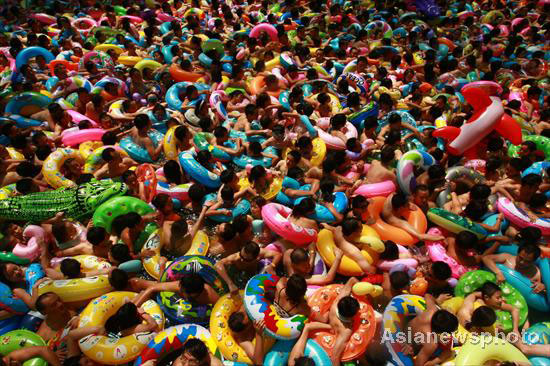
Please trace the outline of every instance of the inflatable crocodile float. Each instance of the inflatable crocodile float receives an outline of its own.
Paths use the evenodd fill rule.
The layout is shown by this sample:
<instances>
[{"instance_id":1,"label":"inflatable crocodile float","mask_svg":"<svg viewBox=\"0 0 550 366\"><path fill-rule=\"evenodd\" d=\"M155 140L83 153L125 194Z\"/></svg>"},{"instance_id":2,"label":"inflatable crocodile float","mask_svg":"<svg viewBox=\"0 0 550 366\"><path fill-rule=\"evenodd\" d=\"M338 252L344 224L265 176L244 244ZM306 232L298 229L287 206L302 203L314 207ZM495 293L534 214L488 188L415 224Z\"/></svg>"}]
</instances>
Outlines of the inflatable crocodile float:
<instances>
[{"instance_id":1,"label":"inflatable crocodile float","mask_svg":"<svg viewBox=\"0 0 550 366\"><path fill-rule=\"evenodd\" d=\"M34 193L22 196L11 197L0 201L0 219L14 220L18 221L41 222L55 216L59 212L64 212L66 217L77 219L91 215L97 207L111 198L125 194L127 190L127 186L123 183L106 180L86 183L74 188L64 188L51 191Z\"/></svg>"}]
</instances>

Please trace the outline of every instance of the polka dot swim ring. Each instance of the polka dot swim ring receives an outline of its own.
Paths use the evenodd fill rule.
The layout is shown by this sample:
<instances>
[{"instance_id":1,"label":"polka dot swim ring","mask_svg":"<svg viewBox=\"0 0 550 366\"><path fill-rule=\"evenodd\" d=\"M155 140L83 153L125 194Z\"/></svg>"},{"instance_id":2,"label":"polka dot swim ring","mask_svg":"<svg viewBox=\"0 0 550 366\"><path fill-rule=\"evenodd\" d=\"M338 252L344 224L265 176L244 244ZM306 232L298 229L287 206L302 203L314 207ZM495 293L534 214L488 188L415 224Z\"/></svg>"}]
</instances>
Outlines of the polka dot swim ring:
<instances>
[{"instance_id":1,"label":"polka dot swim ring","mask_svg":"<svg viewBox=\"0 0 550 366\"><path fill-rule=\"evenodd\" d=\"M293 316L289 318L284 318L278 315L274 306L266 298L266 293L270 291L274 291L277 283L280 277L269 274L259 274L250 279L245 289L244 302L246 311L252 321L265 320L265 331L268 335L277 339L286 340L294 339L299 337L307 320L306 316L299 314Z\"/></svg>"}]
</instances>

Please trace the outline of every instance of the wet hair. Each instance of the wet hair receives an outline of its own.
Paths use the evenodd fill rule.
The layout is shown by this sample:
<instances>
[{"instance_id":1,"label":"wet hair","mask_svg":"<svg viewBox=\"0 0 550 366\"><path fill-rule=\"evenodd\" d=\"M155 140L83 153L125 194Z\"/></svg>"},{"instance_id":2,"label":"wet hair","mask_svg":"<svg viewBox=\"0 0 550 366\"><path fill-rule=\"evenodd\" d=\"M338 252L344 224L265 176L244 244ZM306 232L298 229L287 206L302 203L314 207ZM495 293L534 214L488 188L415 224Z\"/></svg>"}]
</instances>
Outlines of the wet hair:
<instances>
[{"instance_id":1,"label":"wet hair","mask_svg":"<svg viewBox=\"0 0 550 366\"><path fill-rule=\"evenodd\" d=\"M303 216L309 213L314 210L315 206L315 201L310 197L306 197L293 207L292 214L296 216Z\"/></svg>"},{"instance_id":2,"label":"wet hair","mask_svg":"<svg viewBox=\"0 0 550 366\"><path fill-rule=\"evenodd\" d=\"M464 215L473 221L481 221L483 217L487 212L487 206L484 204L478 201L470 201L464 210Z\"/></svg>"},{"instance_id":3,"label":"wet hair","mask_svg":"<svg viewBox=\"0 0 550 366\"><path fill-rule=\"evenodd\" d=\"M183 183L182 173L180 165L175 161L173 160L169 160L164 164L163 168L164 174L167 180L171 183L178 185Z\"/></svg>"},{"instance_id":4,"label":"wet hair","mask_svg":"<svg viewBox=\"0 0 550 366\"><path fill-rule=\"evenodd\" d=\"M383 252L379 254L380 261L381 260L389 260L387 261L395 260L399 258L399 250L397 245L395 242L388 240L389 241L385 241L385 247Z\"/></svg>"},{"instance_id":5,"label":"wet hair","mask_svg":"<svg viewBox=\"0 0 550 366\"><path fill-rule=\"evenodd\" d=\"M431 326L432 330L436 333L451 333L455 331L458 327L458 320L456 316L446 310L437 310L433 315L431 321Z\"/></svg>"},{"instance_id":6,"label":"wet hair","mask_svg":"<svg viewBox=\"0 0 550 366\"><path fill-rule=\"evenodd\" d=\"M301 276L297 274L294 274L288 279L286 289L286 294L290 301L296 304L303 300L306 292L307 288L306 280Z\"/></svg>"},{"instance_id":7,"label":"wet hair","mask_svg":"<svg viewBox=\"0 0 550 366\"><path fill-rule=\"evenodd\" d=\"M154 205L157 210L161 210L167 205L170 200L171 202L171 197L166 194L160 193L161 194L157 194L153 199L151 203Z\"/></svg>"},{"instance_id":8,"label":"wet hair","mask_svg":"<svg viewBox=\"0 0 550 366\"><path fill-rule=\"evenodd\" d=\"M266 171L264 167L259 165L258 165L256 166L255 166L250 170L249 177L248 177L251 182L255 182L256 181L262 177L266 175Z\"/></svg>"},{"instance_id":9,"label":"wet hair","mask_svg":"<svg viewBox=\"0 0 550 366\"><path fill-rule=\"evenodd\" d=\"M108 235L108 234L104 227L94 226L87 231L87 235L86 237L88 242L90 242L93 246L98 245L106 239Z\"/></svg>"},{"instance_id":10,"label":"wet hair","mask_svg":"<svg viewBox=\"0 0 550 366\"><path fill-rule=\"evenodd\" d=\"M260 246L256 243L252 241L250 241L244 245L243 248L244 252L249 255L255 258L257 258L260 253Z\"/></svg>"},{"instance_id":11,"label":"wet hair","mask_svg":"<svg viewBox=\"0 0 550 366\"><path fill-rule=\"evenodd\" d=\"M35 185L31 178L23 178L16 182L16 191L24 195L30 193L32 189Z\"/></svg>"},{"instance_id":12,"label":"wet hair","mask_svg":"<svg viewBox=\"0 0 550 366\"><path fill-rule=\"evenodd\" d=\"M117 334L125 330L136 326L140 324L142 320L138 312L138 308L134 303L128 302L123 305L119 308L115 314L108 318L105 324L105 330L109 333L113 334Z\"/></svg>"},{"instance_id":13,"label":"wet hair","mask_svg":"<svg viewBox=\"0 0 550 366\"><path fill-rule=\"evenodd\" d=\"M406 206L406 205L408 201L406 195L400 192L394 194L391 200L392 208L395 210L400 208Z\"/></svg>"},{"instance_id":14,"label":"wet hair","mask_svg":"<svg viewBox=\"0 0 550 366\"><path fill-rule=\"evenodd\" d=\"M200 360L204 360L208 356L209 352L208 348L203 341L197 338L191 338L186 341L182 348L182 354L187 352L192 355L195 359Z\"/></svg>"},{"instance_id":15,"label":"wet hair","mask_svg":"<svg viewBox=\"0 0 550 366\"><path fill-rule=\"evenodd\" d=\"M391 273L389 277L391 286L394 290L400 291L406 288L410 283L410 278L408 274L404 271L395 271Z\"/></svg>"},{"instance_id":16,"label":"wet hair","mask_svg":"<svg viewBox=\"0 0 550 366\"><path fill-rule=\"evenodd\" d=\"M384 146L381 150L380 158L381 162L385 164L389 164L395 157L395 149L391 146Z\"/></svg>"},{"instance_id":17,"label":"wet hair","mask_svg":"<svg viewBox=\"0 0 550 366\"><path fill-rule=\"evenodd\" d=\"M228 322L228 326L231 331L238 333L243 331L246 327L244 323L245 315L241 312L233 312L229 317Z\"/></svg>"},{"instance_id":18,"label":"wet hair","mask_svg":"<svg viewBox=\"0 0 550 366\"><path fill-rule=\"evenodd\" d=\"M316 365L313 359L309 357L305 356L303 356L296 358L294 361L295 366L314 366Z\"/></svg>"},{"instance_id":19,"label":"wet hair","mask_svg":"<svg viewBox=\"0 0 550 366\"><path fill-rule=\"evenodd\" d=\"M101 156L104 161L109 162L113 160L113 155L112 155L115 151L115 149L111 147L107 147L102 151Z\"/></svg>"},{"instance_id":20,"label":"wet hair","mask_svg":"<svg viewBox=\"0 0 550 366\"><path fill-rule=\"evenodd\" d=\"M179 281L179 285L181 290L189 294L199 294L204 290L205 286L205 282L203 278L199 274L195 273L190 273L192 274L184 275Z\"/></svg>"},{"instance_id":21,"label":"wet hair","mask_svg":"<svg viewBox=\"0 0 550 366\"><path fill-rule=\"evenodd\" d=\"M456 239L456 245L460 248L464 250L475 248L478 242L477 236L471 232L467 231L462 231L457 234Z\"/></svg>"},{"instance_id":22,"label":"wet hair","mask_svg":"<svg viewBox=\"0 0 550 366\"><path fill-rule=\"evenodd\" d=\"M294 249L293 249L290 255L290 259L292 264L298 264L303 262L308 261L309 257L307 250L303 248L296 248Z\"/></svg>"},{"instance_id":23,"label":"wet hair","mask_svg":"<svg viewBox=\"0 0 550 366\"><path fill-rule=\"evenodd\" d=\"M517 240L522 244L531 244L536 245L540 240L542 236L542 233L540 229L536 227L527 227L520 229L519 233L516 236L516 240Z\"/></svg>"},{"instance_id":24,"label":"wet hair","mask_svg":"<svg viewBox=\"0 0 550 366\"><path fill-rule=\"evenodd\" d=\"M109 275L108 279L110 284L114 289L116 291L121 291L125 290L128 285L129 278L127 273L120 269L116 268L114 269L113 269Z\"/></svg>"},{"instance_id":25,"label":"wet hair","mask_svg":"<svg viewBox=\"0 0 550 366\"><path fill-rule=\"evenodd\" d=\"M225 241L229 241L236 237L236 231L232 223L226 223L224 226L224 228L219 235Z\"/></svg>"},{"instance_id":26,"label":"wet hair","mask_svg":"<svg viewBox=\"0 0 550 366\"><path fill-rule=\"evenodd\" d=\"M116 244L111 247L110 251L112 258L116 261L120 263L123 263L132 260L128 246L125 244Z\"/></svg>"},{"instance_id":27,"label":"wet hair","mask_svg":"<svg viewBox=\"0 0 550 366\"><path fill-rule=\"evenodd\" d=\"M428 175L430 179L441 179L445 177L445 168L442 166L438 164L434 164L436 165L433 165L428 168Z\"/></svg>"},{"instance_id":28,"label":"wet hair","mask_svg":"<svg viewBox=\"0 0 550 366\"><path fill-rule=\"evenodd\" d=\"M40 295L37 299L35 304L36 310L42 314L43 315L45 315L46 307L46 306L44 303L45 299L51 296L59 296L52 292L47 292L45 293Z\"/></svg>"},{"instance_id":29,"label":"wet hair","mask_svg":"<svg viewBox=\"0 0 550 366\"><path fill-rule=\"evenodd\" d=\"M60 269L64 276L68 278L68 279L72 279L79 278L81 274L81 266L79 262L75 259L73 258L66 258L62 260L60 265Z\"/></svg>"},{"instance_id":30,"label":"wet hair","mask_svg":"<svg viewBox=\"0 0 550 366\"><path fill-rule=\"evenodd\" d=\"M450 266L446 263L442 261L437 261L432 263L431 269L433 274L436 279L443 281L448 279L451 277L452 273Z\"/></svg>"},{"instance_id":31,"label":"wet hair","mask_svg":"<svg viewBox=\"0 0 550 366\"><path fill-rule=\"evenodd\" d=\"M489 297L493 296L496 292L502 291L500 287L495 283L490 281L486 281L480 288L477 289L481 292L483 297Z\"/></svg>"},{"instance_id":32,"label":"wet hair","mask_svg":"<svg viewBox=\"0 0 550 366\"><path fill-rule=\"evenodd\" d=\"M362 226L360 221L354 218L347 218L341 223L342 231L343 235L347 236L352 234L361 228Z\"/></svg>"},{"instance_id":33,"label":"wet hair","mask_svg":"<svg viewBox=\"0 0 550 366\"><path fill-rule=\"evenodd\" d=\"M360 195L356 195L351 198L351 207L354 208L367 207L369 203L369 202L365 197Z\"/></svg>"},{"instance_id":34,"label":"wet hair","mask_svg":"<svg viewBox=\"0 0 550 366\"><path fill-rule=\"evenodd\" d=\"M338 303L337 305L338 311L340 315L347 318L351 318L355 316L359 310L360 308L359 302L354 298L350 296L346 296L342 298L341 298Z\"/></svg>"},{"instance_id":35,"label":"wet hair","mask_svg":"<svg viewBox=\"0 0 550 366\"><path fill-rule=\"evenodd\" d=\"M528 174L521 178L521 184L526 186L533 187L541 184L542 183L542 179L540 175L533 173L529 174Z\"/></svg>"},{"instance_id":36,"label":"wet hair","mask_svg":"<svg viewBox=\"0 0 550 366\"><path fill-rule=\"evenodd\" d=\"M190 186L188 193L190 200L194 202L200 202L206 196L207 192L206 187L201 184L197 183L195 183Z\"/></svg>"},{"instance_id":37,"label":"wet hair","mask_svg":"<svg viewBox=\"0 0 550 366\"><path fill-rule=\"evenodd\" d=\"M533 256L533 261L539 258L541 254L541 250L538 245L537 245L529 243L528 244L524 244L519 247L518 250L518 254L522 252L524 252L529 255Z\"/></svg>"},{"instance_id":38,"label":"wet hair","mask_svg":"<svg viewBox=\"0 0 550 366\"><path fill-rule=\"evenodd\" d=\"M470 321L465 324L465 329L468 330L472 329L474 327L487 327L493 325L497 319L495 311L491 308L487 306L482 306L474 310L471 317Z\"/></svg>"},{"instance_id":39,"label":"wet hair","mask_svg":"<svg viewBox=\"0 0 550 366\"><path fill-rule=\"evenodd\" d=\"M470 190L470 195L471 199L476 200L487 200L491 193L491 191L490 187L484 184L475 184Z\"/></svg>"}]
</instances>

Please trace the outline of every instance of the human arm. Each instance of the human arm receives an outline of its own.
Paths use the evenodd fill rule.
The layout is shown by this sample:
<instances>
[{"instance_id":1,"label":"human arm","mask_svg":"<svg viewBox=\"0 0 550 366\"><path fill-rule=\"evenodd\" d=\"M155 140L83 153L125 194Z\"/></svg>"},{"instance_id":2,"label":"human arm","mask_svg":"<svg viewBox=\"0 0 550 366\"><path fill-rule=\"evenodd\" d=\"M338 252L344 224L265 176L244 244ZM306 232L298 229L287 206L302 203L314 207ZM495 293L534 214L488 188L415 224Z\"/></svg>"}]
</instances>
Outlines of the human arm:
<instances>
[{"instance_id":1,"label":"human arm","mask_svg":"<svg viewBox=\"0 0 550 366\"><path fill-rule=\"evenodd\" d=\"M334 250L335 254L335 258L327 274L321 275L314 275L310 278L305 280L308 285L318 285L318 286L331 284L335 277L343 256L343 252L338 248L335 247Z\"/></svg>"},{"instance_id":2,"label":"human arm","mask_svg":"<svg viewBox=\"0 0 550 366\"><path fill-rule=\"evenodd\" d=\"M240 258L240 253L236 253L222 259L215 264L215 268L218 273L227 284L229 289L230 293L234 294L238 293L239 290L227 272L226 267L236 262Z\"/></svg>"},{"instance_id":3,"label":"human arm","mask_svg":"<svg viewBox=\"0 0 550 366\"><path fill-rule=\"evenodd\" d=\"M512 256L506 253L498 254L484 256L482 259L483 264L491 271L496 274L497 280L498 283L504 282L505 279L500 269L496 265L496 263L503 263Z\"/></svg>"},{"instance_id":4,"label":"human arm","mask_svg":"<svg viewBox=\"0 0 550 366\"><path fill-rule=\"evenodd\" d=\"M311 322L305 324L303 331L295 345L293 347L290 353L288 362L288 366L295 366L295 360L303 356L307 341L311 332L318 330L330 330L332 329L330 325L319 322Z\"/></svg>"},{"instance_id":5,"label":"human arm","mask_svg":"<svg viewBox=\"0 0 550 366\"><path fill-rule=\"evenodd\" d=\"M55 366L61 366L61 362L55 353L46 346L33 346L20 349L14 350L4 357L5 365L12 365L12 361L17 361L17 364L23 364L23 362L29 360L33 358L41 358L46 361L48 365Z\"/></svg>"},{"instance_id":6,"label":"human arm","mask_svg":"<svg viewBox=\"0 0 550 366\"><path fill-rule=\"evenodd\" d=\"M149 300L154 293L166 291L169 292L173 292L177 293L179 290L179 284L176 280L171 282L167 282L159 283L155 284L140 292L132 301L137 306L141 306L145 301Z\"/></svg>"},{"instance_id":7,"label":"human arm","mask_svg":"<svg viewBox=\"0 0 550 366\"><path fill-rule=\"evenodd\" d=\"M512 316L513 328L513 332L518 333L519 333L519 310L515 307L509 304L505 303L506 304L503 304L501 308L502 310L510 312Z\"/></svg>"}]
</instances>

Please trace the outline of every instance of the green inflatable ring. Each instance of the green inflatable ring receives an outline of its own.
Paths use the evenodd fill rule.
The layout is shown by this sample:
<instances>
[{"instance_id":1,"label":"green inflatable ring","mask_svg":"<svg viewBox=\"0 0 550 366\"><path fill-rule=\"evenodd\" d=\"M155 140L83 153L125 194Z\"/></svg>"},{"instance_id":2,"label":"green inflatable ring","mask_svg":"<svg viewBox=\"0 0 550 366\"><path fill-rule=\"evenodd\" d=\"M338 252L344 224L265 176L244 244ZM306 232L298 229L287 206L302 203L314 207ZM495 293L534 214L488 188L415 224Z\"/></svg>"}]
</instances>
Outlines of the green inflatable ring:
<instances>
[{"instance_id":1,"label":"green inflatable ring","mask_svg":"<svg viewBox=\"0 0 550 366\"><path fill-rule=\"evenodd\" d=\"M109 232L111 232L112 221L119 216L131 212L135 212L143 216L144 215L154 212L154 209L145 202L135 197L124 196L122 197L116 197L100 205L95 211L93 215L93 225L103 227Z\"/></svg>"},{"instance_id":2,"label":"green inflatable ring","mask_svg":"<svg viewBox=\"0 0 550 366\"><path fill-rule=\"evenodd\" d=\"M545 154L546 160L550 159L550 138L544 136L538 135L523 135L523 141L531 141L535 143L537 147L537 149L543 151ZM510 145L508 149L508 155L511 157L518 157L518 153L521 145Z\"/></svg>"},{"instance_id":3,"label":"green inflatable ring","mask_svg":"<svg viewBox=\"0 0 550 366\"><path fill-rule=\"evenodd\" d=\"M18 329L6 333L0 336L0 355L5 356L13 351L34 346L46 346L45 341L37 334L28 330ZM24 362L22 366L47 366L48 364L43 358L33 358Z\"/></svg>"},{"instance_id":4,"label":"green inflatable ring","mask_svg":"<svg viewBox=\"0 0 550 366\"><path fill-rule=\"evenodd\" d=\"M202 43L201 47L203 52L205 53L211 50L215 50L220 56L224 56L224 46L222 42L220 40L216 39L209 39L207 40L202 42Z\"/></svg>"},{"instance_id":5,"label":"green inflatable ring","mask_svg":"<svg viewBox=\"0 0 550 366\"><path fill-rule=\"evenodd\" d=\"M462 231L469 231L476 235L480 239L487 237L487 231L475 222L473 222L467 218L457 215L441 208L430 208L427 214L428 219L435 224L453 233L457 234Z\"/></svg>"},{"instance_id":6,"label":"green inflatable ring","mask_svg":"<svg viewBox=\"0 0 550 366\"><path fill-rule=\"evenodd\" d=\"M479 270L475 270L465 274L459 279L455 288L455 296L465 297L480 288L484 283L489 281L496 283L496 275L490 272ZM528 311L528 307L525 299L518 290L512 287L509 283L505 282L499 285L502 291L502 295L506 302L519 310L519 328L523 325L527 319ZM497 322L502 326L504 331L508 332L512 330L513 326L511 313L504 311L496 310Z\"/></svg>"},{"instance_id":7,"label":"green inflatable ring","mask_svg":"<svg viewBox=\"0 0 550 366\"><path fill-rule=\"evenodd\" d=\"M30 263L30 260L23 258L19 257L12 253L11 252L1 251L0 254L0 262L7 262L16 264L21 265L25 265Z\"/></svg>"}]
</instances>

